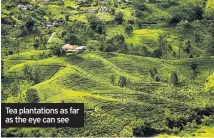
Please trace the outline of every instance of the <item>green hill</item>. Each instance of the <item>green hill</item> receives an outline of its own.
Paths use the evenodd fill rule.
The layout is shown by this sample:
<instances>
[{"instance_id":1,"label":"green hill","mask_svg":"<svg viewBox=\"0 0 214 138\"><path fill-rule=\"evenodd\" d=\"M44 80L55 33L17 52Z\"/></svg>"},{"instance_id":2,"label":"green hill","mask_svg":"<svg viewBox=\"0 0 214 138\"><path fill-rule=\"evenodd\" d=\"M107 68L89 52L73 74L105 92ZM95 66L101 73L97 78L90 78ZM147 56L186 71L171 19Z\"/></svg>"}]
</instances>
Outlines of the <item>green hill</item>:
<instances>
[{"instance_id":1,"label":"green hill","mask_svg":"<svg viewBox=\"0 0 214 138\"><path fill-rule=\"evenodd\" d=\"M47 137L91 137L98 136L115 137L182 136L212 136L214 117L214 95L213 91L214 77L214 49L213 45L214 35L214 26L212 18L212 0L160 0L135 0L131 2L111 0L100 1L96 0L88 0L84 2L79 2L75 0L52 0L40 2L33 0L19 0L15 1L9 0L2 0L2 65L2 103L26 103L28 89L34 89L39 98L39 103L85 103L85 128L10 128L1 130L2 136ZM85 49L70 53L61 47L65 44L81 46Z\"/></svg>"}]
</instances>

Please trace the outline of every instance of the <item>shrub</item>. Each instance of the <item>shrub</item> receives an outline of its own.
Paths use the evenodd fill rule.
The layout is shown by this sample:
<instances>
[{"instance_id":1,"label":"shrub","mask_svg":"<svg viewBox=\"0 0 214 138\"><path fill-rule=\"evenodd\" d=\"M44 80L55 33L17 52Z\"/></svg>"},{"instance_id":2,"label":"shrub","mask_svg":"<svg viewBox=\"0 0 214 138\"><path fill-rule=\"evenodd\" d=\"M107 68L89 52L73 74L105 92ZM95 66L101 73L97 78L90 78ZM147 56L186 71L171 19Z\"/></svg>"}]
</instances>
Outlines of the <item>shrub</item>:
<instances>
[{"instance_id":1,"label":"shrub","mask_svg":"<svg viewBox=\"0 0 214 138\"><path fill-rule=\"evenodd\" d=\"M118 24L122 24L123 22L123 13L122 12L118 12L115 16L115 19L114 19Z\"/></svg>"},{"instance_id":2,"label":"shrub","mask_svg":"<svg viewBox=\"0 0 214 138\"><path fill-rule=\"evenodd\" d=\"M125 30L126 34L131 35L133 32L133 27L130 25L129 25L125 27Z\"/></svg>"},{"instance_id":3,"label":"shrub","mask_svg":"<svg viewBox=\"0 0 214 138\"><path fill-rule=\"evenodd\" d=\"M160 77L157 73L155 76L155 81L160 81Z\"/></svg>"},{"instance_id":4,"label":"shrub","mask_svg":"<svg viewBox=\"0 0 214 138\"><path fill-rule=\"evenodd\" d=\"M153 56L153 57L157 58L161 58L163 53L162 52L160 49L156 49L155 51L154 49Z\"/></svg>"},{"instance_id":5,"label":"shrub","mask_svg":"<svg viewBox=\"0 0 214 138\"><path fill-rule=\"evenodd\" d=\"M105 30L103 22L95 16L90 16L88 20L89 24L91 28L91 29L100 34L104 34L103 33Z\"/></svg>"},{"instance_id":6,"label":"shrub","mask_svg":"<svg viewBox=\"0 0 214 138\"><path fill-rule=\"evenodd\" d=\"M114 75L111 75L109 78L111 83L114 85L115 85L115 81L116 79Z\"/></svg>"},{"instance_id":7,"label":"shrub","mask_svg":"<svg viewBox=\"0 0 214 138\"><path fill-rule=\"evenodd\" d=\"M156 130L152 128L151 129L151 124L147 122L146 122L141 126L133 129L133 135L137 137L148 137L154 135L156 132Z\"/></svg>"},{"instance_id":8,"label":"shrub","mask_svg":"<svg viewBox=\"0 0 214 138\"><path fill-rule=\"evenodd\" d=\"M100 50L101 47L99 46L101 45L99 41L95 40L89 40L86 45L86 48L91 51L96 51Z\"/></svg>"},{"instance_id":9,"label":"shrub","mask_svg":"<svg viewBox=\"0 0 214 138\"><path fill-rule=\"evenodd\" d=\"M193 63L189 63L191 64L189 65L191 69L191 70L195 71L198 67L198 65L196 63L192 62Z\"/></svg>"},{"instance_id":10,"label":"shrub","mask_svg":"<svg viewBox=\"0 0 214 138\"><path fill-rule=\"evenodd\" d=\"M178 76L176 72L173 72L171 75L171 83L176 84L178 83Z\"/></svg>"},{"instance_id":11,"label":"shrub","mask_svg":"<svg viewBox=\"0 0 214 138\"><path fill-rule=\"evenodd\" d=\"M119 86L121 87L125 87L127 84L127 80L125 76L120 76L118 83Z\"/></svg>"},{"instance_id":12,"label":"shrub","mask_svg":"<svg viewBox=\"0 0 214 138\"><path fill-rule=\"evenodd\" d=\"M53 48L52 50L52 54L58 56L62 56L66 54L66 51L64 49L60 48Z\"/></svg>"},{"instance_id":13,"label":"shrub","mask_svg":"<svg viewBox=\"0 0 214 138\"><path fill-rule=\"evenodd\" d=\"M40 82L41 70L39 68L35 68L35 70L32 66L28 65L25 65L23 69L23 73L24 77L23 75L24 79L25 79L33 84L36 84Z\"/></svg>"},{"instance_id":14,"label":"shrub","mask_svg":"<svg viewBox=\"0 0 214 138\"><path fill-rule=\"evenodd\" d=\"M203 116L203 119L201 120L203 125L204 125L208 126L212 121L212 119L211 118L207 116Z\"/></svg>"},{"instance_id":15,"label":"shrub","mask_svg":"<svg viewBox=\"0 0 214 138\"><path fill-rule=\"evenodd\" d=\"M26 93L26 102L29 103L38 103L39 102L39 98L38 93L36 89L28 89Z\"/></svg>"}]
</instances>

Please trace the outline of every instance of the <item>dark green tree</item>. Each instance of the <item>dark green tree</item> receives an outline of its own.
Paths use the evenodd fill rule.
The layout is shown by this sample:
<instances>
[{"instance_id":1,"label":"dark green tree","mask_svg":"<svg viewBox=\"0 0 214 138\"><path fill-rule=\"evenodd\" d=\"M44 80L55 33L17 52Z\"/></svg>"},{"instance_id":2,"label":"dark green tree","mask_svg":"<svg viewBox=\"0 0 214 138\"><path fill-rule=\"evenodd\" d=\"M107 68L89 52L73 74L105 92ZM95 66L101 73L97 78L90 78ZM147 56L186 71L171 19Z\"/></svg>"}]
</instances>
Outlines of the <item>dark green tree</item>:
<instances>
[{"instance_id":1,"label":"dark green tree","mask_svg":"<svg viewBox=\"0 0 214 138\"><path fill-rule=\"evenodd\" d=\"M123 13L122 12L118 12L119 13L116 13L114 21L115 20L118 24L122 24L123 22Z\"/></svg>"},{"instance_id":2,"label":"dark green tree","mask_svg":"<svg viewBox=\"0 0 214 138\"><path fill-rule=\"evenodd\" d=\"M75 44L80 45L82 42L82 40L80 39L75 35L71 33L70 33L66 34L66 36L64 38L65 43L67 43L75 45L77 45Z\"/></svg>"},{"instance_id":3,"label":"dark green tree","mask_svg":"<svg viewBox=\"0 0 214 138\"><path fill-rule=\"evenodd\" d=\"M38 68L36 68L36 70L35 68L33 72L34 78L34 83L37 84L40 82L41 72L42 71Z\"/></svg>"},{"instance_id":4,"label":"dark green tree","mask_svg":"<svg viewBox=\"0 0 214 138\"><path fill-rule=\"evenodd\" d=\"M90 16L88 19L89 24L91 28L91 29L100 34L104 34L103 33L105 30L103 22L95 16Z\"/></svg>"},{"instance_id":5,"label":"dark green tree","mask_svg":"<svg viewBox=\"0 0 214 138\"><path fill-rule=\"evenodd\" d=\"M33 68L29 65L24 65L23 70L24 78L29 81L32 81L33 79L33 75L32 71L33 73Z\"/></svg>"},{"instance_id":6,"label":"dark green tree","mask_svg":"<svg viewBox=\"0 0 214 138\"><path fill-rule=\"evenodd\" d=\"M125 41L125 37L121 34L119 35L117 35L106 41L106 45L103 47L103 51L108 52L126 52L127 50L127 46Z\"/></svg>"},{"instance_id":7,"label":"dark green tree","mask_svg":"<svg viewBox=\"0 0 214 138\"><path fill-rule=\"evenodd\" d=\"M191 50L191 42L189 41L187 41L186 46L184 50L187 54L187 58L191 57L190 56Z\"/></svg>"},{"instance_id":8,"label":"dark green tree","mask_svg":"<svg viewBox=\"0 0 214 138\"><path fill-rule=\"evenodd\" d=\"M33 45L34 49L38 49L39 47L39 39L36 39L35 38L34 43Z\"/></svg>"},{"instance_id":9,"label":"dark green tree","mask_svg":"<svg viewBox=\"0 0 214 138\"><path fill-rule=\"evenodd\" d=\"M116 9L112 8L111 7L110 12L112 15L115 15L115 10Z\"/></svg>"},{"instance_id":10,"label":"dark green tree","mask_svg":"<svg viewBox=\"0 0 214 138\"><path fill-rule=\"evenodd\" d=\"M127 80L125 76L121 76L119 77L118 86L123 87L125 87L127 84Z\"/></svg>"},{"instance_id":11,"label":"dark green tree","mask_svg":"<svg viewBox=\"0 0 214 138\"><path fill-rule=\"evenodd\" d=\"M155 50L154 49L153 56L153 57L157 58L161 58L163 54L161 49L159 48Z\"/></svg>"},{"instance_id":12,"label":"dark green tree","mask_svg":"<svg viewBox=\"0 0 214 138\"><path fill-rule=\"evenodd\" d=\"M156 130L155 129L151 127L151 123L150 123L146 121L147 122L143 122L145 123L141 126L133 129L133 135L137 137L148 137L153 136L156 132Z\"/></svg>"},{"instance_id":13,"label":"dark green tree","mask_svg":"<svg viewBox=\"0 0 214 138\"><path fill-rule=\"evenodd\" d=\"M155 78L155 81L159 82L161 80L159 75L157 73L154 78Z\"/></svg>"},{"instance_id":14,"label":"dark green tree","mask_svg":"<svg viewBox=\"0 0 214 138\"><path fill-rule=\"evenodd\" d=\"M171 83L176 84L177 84L179 80L178 77L177 73L175 72L174 71L171 75Z\"/></svg>"},{"instance_id":15,"label":"dark green tree","mask_svg":"<svg viewBox=\"0 0 214 138\"><path fill-rule=\"evenodd\" d=\"M12 97L13 96L17 96L20 90L19 84L16 79L13 84L12 84L10 88L11 92Z\"/></svg>"},{"instance_id":16,"label":"dark green tree","mask_svg":"<svg viewBox=\"0 0 214 138\"><path fill-rule=\"evenodd\" d=\"M198 69L198 64L194 62L190 63L189 65L191 69L191 70L196 71L197 67Z\"/></svg>"},{"instance_id":17,"label":"dark green tree","mask_svg":"<svg viewBox=\"0 0 214 138\"><path fill-rule=\"evenodd\" d=\"M133 29L132 25L129 25L125 27L125 30L126 34L131 35L133 33Z\"/></svg>"},{"instance_id":18,"label":"dark green tree","mask_svg":"<svg viewBox=\"0 0 214 138\"><path fill-rule=\"evenodd\" d=\"M25 24L25 26L27 29L30 34L33 30L35 25L36 25L36 21L32 18L28 18Z\"/></svg>"},{"instance_id":19,"label":"dark green tree","mask_svg":"<svg viewBox=\"0 0 214 138\"><path fill-rule=\"evenodd\" d=\"M65 19L68 23L69 20L70 15L69 17L69 15L65 15Z\"/></svg>"},{"instance_id":20,"label":"dark green tree","mask_svg":"<svg viewBox=\"0 0 214 138\"><path fill-rule=\"evenodd\" d=\"M62 56L66 54L66 51L64 49L56 47L57 48L53 48L52 50L52 54L58 56Z\"/></svg>"},{"instance_id":21,"label":"dark green tree","mask_svg":"<svg viewBox=\"0 0 214 138\"><path fill-rule=\"evenodd\" d=\"M29 103L39 103L40 97L39 99L38 93L36 89L28 89L26 92L26 102Z\"/></svg>"}]
</instances>

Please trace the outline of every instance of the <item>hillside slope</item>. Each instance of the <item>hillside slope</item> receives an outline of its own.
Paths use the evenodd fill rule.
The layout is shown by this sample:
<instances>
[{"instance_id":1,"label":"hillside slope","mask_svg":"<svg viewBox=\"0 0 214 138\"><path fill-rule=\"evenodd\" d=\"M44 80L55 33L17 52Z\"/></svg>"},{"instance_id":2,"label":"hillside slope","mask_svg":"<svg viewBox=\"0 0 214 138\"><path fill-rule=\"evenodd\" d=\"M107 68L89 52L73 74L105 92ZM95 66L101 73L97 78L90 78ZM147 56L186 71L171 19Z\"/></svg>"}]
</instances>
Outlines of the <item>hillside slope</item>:
<instances>
[{"instance_id":1,"label":"hillside slope","mask_svg":"<svg viewBox=\"0 0 214 138\"><path fill-rule=\"evenodd\" d=\"M9 78L14 75L14 73L21 77L23 73L23 66L26 64L42 69L42 73L40 77L41 82L35 85L29 84L28 87L23 88L21 100L24 100L26 89L32 88L37 89L41 102L82 102L85 104L87 120L84 128L72 130L72 135L79 136L132 136L132 129L137 127L147 120L152 123L152 126L158 130L161 130L164 125L164 121L167 110L172 110L179 115L186 114L190 114L186 111L196 110L196 108L202 108L210 102L206 100L207 94L199 92L198 89L203 90L203 80L205 80L207 76L207 65L206 61L202 62L200 61L204 59L194 59L194 61L200 63L198 71L200 72L195 82L190 81L186 82L183 80L188 80L188 71L190 60L164 60L114 53L85 53L77 55L69 55L65 57L52 57L41 60L31 60L27 62L8 65L8 68L6 72L6 77ZM115 77L124 76L131 82L126 88L122 88L110 82L110 78L113 74ZM183 82L182 86L177 88L170 84L170 78L171 72L175 71L180 70L180 81ZM149 69L155 67L156 67L161 80L160 82L155 82L149 75ZM10 97L5 100L5 102L15 102L20 101L20 97ZM5 64L11 60L15 60L9 57L5 59ZM24 58L21 60L27 60L28 56L24 57L20 53L20 58ZM101 129L100 124L103 126L109 126L109 128ZM33 52L30 54L34 55L37 53ZM66 128L61 131L68 131ZM182 88L186 89L184 92ZM193 96L197 94L197 97Z\"/></svg>"}]
</instances>

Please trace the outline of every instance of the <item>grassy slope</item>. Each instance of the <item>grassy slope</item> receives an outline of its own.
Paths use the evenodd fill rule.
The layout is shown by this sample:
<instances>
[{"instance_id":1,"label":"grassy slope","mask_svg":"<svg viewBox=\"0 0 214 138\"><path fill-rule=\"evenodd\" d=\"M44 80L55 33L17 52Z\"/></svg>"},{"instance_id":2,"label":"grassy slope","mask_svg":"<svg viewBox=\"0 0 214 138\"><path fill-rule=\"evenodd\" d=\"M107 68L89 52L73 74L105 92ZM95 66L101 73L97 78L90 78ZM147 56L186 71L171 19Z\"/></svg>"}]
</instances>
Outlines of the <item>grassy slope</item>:
<instances>
[{"instance_id":1,"label":"grassy slope","mask_svg":"<svg viewBox=\"0 0 214 138\"><path fill-rule=\"evenodd\" d=\"M132 128L138 126L146 119L152 121L155 128L159 128L163 125L164 112L165 108L177 108L178 105L186 108L192 108L195 106L202 106L207 103L204 99L207 95L199 93L197 89L204 89L201 82L207 77L205 73L199 75L196 82L202 85L195 88L187 87L188 91L183 92L180 88L178 97L180 94L179 101L172 91L172 87L168 84L163 82L153 82L150 78L148 72L149 67L157 67L160 76L165 79L169 79L171 72L181 67L180 75L182 79L186 79L188 72L188 61L186 60L177 61L163 60L113 53L85 53L76 56L72 55L68 55L67 57L52 57L41 60L33 59L28 62L19 63L17 60L16 64L8 64L8 69L6 73L7 77L13 76L15 72L21 76L23 65L29 64L42 70L42 82L33 86L28 85L28 88L32 87L38 90L41 102L59 102L63 101L68 102L84 102L87 110L93 110L87 113L88 120L84 128L73 131L73 135L78 136L132 136ZM121 75L126 76L137 88L141 88L144 90L137 90L128 87L123 89L117 86L112 85L109 80L110 75L120 76ZM205 63L199 66L199 72L206 72L207 64ZM29 56L25 56L21 55L14 55L17 59L17 56L23 60L28 60ZM14 102L18 101L18 98L11 97L5 102ZM14 57L8 56L5 61L6 64ZM101 129L99 124L105 126L109 126L105 130ZM33 50L30 55L36 56L38 52ZM197 98L193 98L193 94L198 94ZM175 112L182 113L178 108ZM27 88L21 93L24 95ZM192 103L187 102L191 99ZM175 104L168 104L173 102ZM200 105L195 103L200 103ZM159 116L157 120L157 115Z\"/></svg>"},{"instance_id":2,"label":"grassy slope","mask_svg":"<svg viewBox=\"0 0 214 138\"><path fill-rule=\"evenodd\" d=\"M214 125L212 124L209 126L201 126L201 127L197 129L192 129L194 130L190 132L188 131L183 131L182 133L183 135L181 136L190 137L194 137L192 136L197 137L213 137L214 135ZM159 138L164 137L174 137L172 138L176 137L174 138L181 137L179 136L165 134L161 134L156 136L157 137L161 137Z\"/></svg>"},{"instance_id":3,"label":"grassy slope","mask_svg":"<svg viewBox=\"0 0 214 138\"><path fill-rule=\"evenodd\" d=\"M134 30L134 31L131 37L130 36L127 40L128 43L132 43L135 46L139 46L144 44L145 43L153 42L157 42L158 36L164 32L163 30L153 29L142 29L138 30Z\"/></svg>"},{"instance_id":4,"label":"grassy slope","mask_svg":"<svg viewBox=\"0 0 214 138\"><path fill-rule=\"evenodd\" d=\"M214 73L212 73L208 78L206 82L206 88L209 89L214 87Z\"/></svg>"},{"instance_id":5,"label":"grassy slope","mask_svg":"<svg viewBox=\"0 0 214 138\"><path fill-rule=\"evenodd\" d=\"M184 59L179 61L173 60L164 60L135 56L113 53L87 53L76 56L58 57L52 57L44 56L41 60L42 51L32 51L5 57L4 61L5 65L6 77L22 76L23 65L28 64L42 69L41 79L42 83L32 86L28 83L23 83L22 94L24 95L27 88L34 88L38 90L41 102L84 102L87 110L92 110L87 113L87 122L84 129L65 129L61 131L69 135L78 136L132 136L132 128L139 126L147 119L150 120L155 128L161 128L163 125L164 112L166 108L175 109L175 112L180 114L184 113L177 107L190 108L206 105L210 101L206 100L208 95L204 92L204 81L208 75L208 66L207 61L200 59L195 59L199 66L199 74L195 82L176 89L168 83L164 82L155 82L149 77L148 68L156 67L161 78L166 80L170 80L170 76L173 71L180 71L180 81L189 80L190 76L189 62L194 59ZM63 11L67 14L71 14L71 20L79 20L87 23L87 14L78 14L77 10L71 8L78 8L77 3L69 0L65 0L65 6L67 9L63 8L63 10L58 6L54 4L48 6L48 11L52 12L51 15L54 19L65 18ZM142 29L134 31L133 35L126 39L128 43L132 43L136 46L152 42L156 43L159 34L163 33L164 29ZM109 78L112 75L118 76L122 75L127 77L136 88L121 88L110 83ZM148 5L153 12L146 20L153 20L154 17L159 19L168 18L167 13L157 8L154 4ZM107 36L111 37L117 34L124 34L124 29L121 25L111 26L107 26ZM133 19L133 11L130 7L120 8L127 5L123 5L116 9L116 12L120 11L124 13L124 20ZM113 19L113 16L105 13L99 13L95 15L106 21ZM6 102L17 102L20 100L16 97L9 97ZM209 79L208 87L212 86L213 74ZM172 45L174 51L178 51L177 42ZM28 36L29 46L33 41ZM55 37L52 43L59 41ZM44 51L46 56L49 51ZM151 51L155 47L149 47ZM82 8L79 10L84 10L87 8ZM196 53L201 50L196 49ZM101 126L105 128L104 130Z\"/></svg>"}]
</instances>

